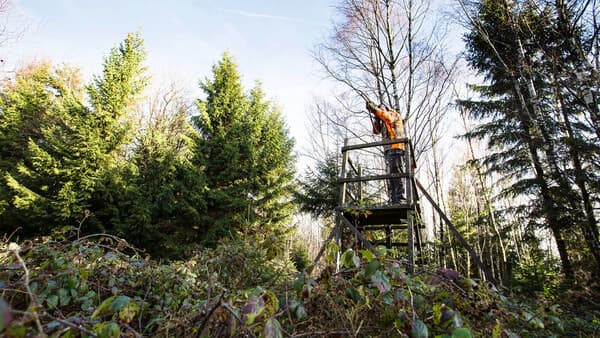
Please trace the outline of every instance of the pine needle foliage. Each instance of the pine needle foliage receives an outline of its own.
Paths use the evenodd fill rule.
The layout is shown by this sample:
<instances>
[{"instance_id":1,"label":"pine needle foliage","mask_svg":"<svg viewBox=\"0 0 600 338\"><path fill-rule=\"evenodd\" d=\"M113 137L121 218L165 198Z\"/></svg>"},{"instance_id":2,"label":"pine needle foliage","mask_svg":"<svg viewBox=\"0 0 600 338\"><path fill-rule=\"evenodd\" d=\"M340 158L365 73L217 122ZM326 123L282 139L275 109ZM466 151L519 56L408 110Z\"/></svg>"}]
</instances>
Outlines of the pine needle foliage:
<instances>
[{"instance_id":1,"label":"pine needle foliage","mask_svg":"<svg viewBox=\"0 0 600 338\"><path fill-rule=\"evenodd\" d=\"M218 239L252 227L270 231L270 236L282 235L288 231L282 226L288 221L293 209L290 196L293 188L294 160L292 153L293 143L279 110L273 103L267 101L259 83L247 93L244 91L236 64L230 55L224 54L221 60L213 66L212 76L199 83L207 98L196 103L200 114L193 119L194 124L199 131L198 152L205 170L208 189L206 199L208 212L204 220L203 236L206 243L213 243Z\"/></svg>"}]
</instances>

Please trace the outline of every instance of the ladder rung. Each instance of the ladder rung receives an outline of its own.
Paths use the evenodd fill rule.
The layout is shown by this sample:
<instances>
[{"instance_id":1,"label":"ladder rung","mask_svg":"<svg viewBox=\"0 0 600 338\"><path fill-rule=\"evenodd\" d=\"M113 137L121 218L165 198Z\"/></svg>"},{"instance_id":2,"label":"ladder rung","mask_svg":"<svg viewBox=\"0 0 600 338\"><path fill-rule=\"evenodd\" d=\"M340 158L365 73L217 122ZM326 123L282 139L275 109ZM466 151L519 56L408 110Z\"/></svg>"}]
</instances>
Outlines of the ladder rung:
<instances>
[{"instance_id":1,"label":"ladder rung","mask_svg":"<svg viewBox=\"0 0 600 338\"><path fill-rule=\"evenodd\" d=\"M358 227L358 230L365 231L369 231L384 230L388 229L392 230L401 229L407 229L408 226L406 224L402 225L393 225L387 226L389 225L373 226L368 226ZM409 221L402 218L401 223L405 223Z\"/></svg>"},{"instance_id":2,"label":"ladder rung","mask_svg":"<svg viewBox=\"0 0 600 338\"><path fill-rule=\"evenodd\" d=\"M358 225L357 229L361 231L372 231L389 229L394 230L404 229L408 229L408 225L404 224L395 224L390 226L386 225L366 225L364 226ZM420 229L425 229L425 224L419 224L418 227ZM408 221L402 218L401 223L408 223Z\"/></svg>"},{"instance_id":3,"label":"ladder rung","mask_svg":"<svg viewBox=\"0 0 600 338\"><path fill-rule=\"evenodd\" d=\"M381 180L395 178L405 178L410 177L410 174L404 173L398 173L396 174L377 175L371 176L355 177L343 178L345 177L338 178L338 183L342 183L359 182L368 181Z\"/></svg>"},{"instance_id":4,"label":"ladder rung","mask_svg":"<svg viewBox=\"0 0 600 338\"><path fill-rule=\"evenodd\" d=\"M392 247L404 247L408 246L408 243L400 242L393 242L391 243L390 243ZM380 245L387 246L387 243L384 241L374 241L370 243L374 246Z\"/></svg>"}]
</instances>

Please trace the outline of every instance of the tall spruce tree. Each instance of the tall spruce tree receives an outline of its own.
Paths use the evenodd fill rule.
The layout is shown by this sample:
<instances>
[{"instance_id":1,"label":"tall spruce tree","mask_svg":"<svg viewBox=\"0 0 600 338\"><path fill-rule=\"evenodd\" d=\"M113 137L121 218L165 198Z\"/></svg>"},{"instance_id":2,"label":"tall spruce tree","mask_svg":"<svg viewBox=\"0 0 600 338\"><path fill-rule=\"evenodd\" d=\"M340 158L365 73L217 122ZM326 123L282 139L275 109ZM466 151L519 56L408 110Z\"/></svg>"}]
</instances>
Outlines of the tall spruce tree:
<instances>
[{"instance_id":1,"label":"tall spruce tree","mask_svg":"<svg viewBox=\"0 0 600 338\"><path fill-rule=\"evenodd\" d=\"M594 211L594 206L599 196L598 186L600 166L599 158L600 150L600 115L599 96L597 83L599 75L598 64L594 66L591 61L596 53L594 47L597 40L596 27L586 26L581 18L586 16L586 5L574 1L558 0L543 9L548 13L552 13L549 25L550 29L539 32L537 41L543 51L542 64L551 84L553 102L556 112L556 118L559 122L560 133L559 144L563 146L562 158L568 168L565 173L570 182L574 182L573 190L576 190L574 201L580 203L577 222L589 250L596 261L600 274L600 245L597 216ZM594 18L598 14L593 12Z\"/></svg>"},{"instance_id":2,"label":"tall spruce tree","mask_svg":"<svg viewBox=\"0 0 600 338\"><path fill-rule=\"evenodd\" d=\"M82 108L77 102L83 98L83 89L76 70L68 67L54 68L48 63L33 63L17 71L14 81L3 82L0 100L0 177L0 224L6 232L20 228L25 235L49 229L50 224L46 221L47 201L36 192L37 188L29 189L17 183L14 177L19 177L24 182L32 184L36 181L41 185L39 188L46 191L54 188L44 175L34 175L27 167L34 162L44 162L48 158L38 157L33 159L30 155L35 151L36 143L44 143L50 127L57 123L57 115L69 111L76 111ZM49 162L49 170L55 169ZM26 212L22 209L32 209L32 212Z\"/></svg>"},{"instance_id":3,"label":"tall spruce tree","mask_svg":"<svg viewBox=\"0 0 600 338\"><path fill-rule=\"evenodd\" d=\"M467 137L487 138L489 146L495 151L484 160L484 164L492 171L499 173L507 180L513 183L506 193L529 196L533 201L527 205L526 211L533 216L537 215L552 232L560 254L564 272L568 275L572 275L572 268L564 236L564 223L560 218L567 213L553 188L551 164L545 161L544 132L539 129L556 126L554 122L549 120L547 124L540 123L540 119L546 117L539 112L540 107L528 88L531 83L540 79L525 73L527 64L532 64L535 49L527 49L528 53L523 53L523 43L531 40L518 29L515 13L516 8L507 1L481 1L478 6L480 21L475 24L465 38L468 50L467 59L473 67L486 76L490 84L474 87L480 94L483 100L461 102L474 118L483 122L467 135Z\"/></svg>"},{"instance_id":4,"label":"tall spruce tree","mask_svg":"<svg viewBox=\"0 0 600 338\"><path fill-rule=\"evenodd\" d=\"M190 107L176 91L166 91L155 97L144 111L148 116L135 138L131 159L120 166L118 180L113 179L110 190L116 192L112 204L116 209L110 222L116 234L126 239L137 247L145 249L154 256L169 257L181 257L189 246L198 241L198 230L200 226L201 215L205 213L204 202L205 177L203 171L196 158L195 150L198 134L189 121Z\"/></svg>"},{"instance_id":5,"label":"tall spruce tree","mask_svg":"<svg viewBox=\"0 0 600 338\"><path fill-rule=\"evenodd\" d=\"M255 225L257 229L268 229L271 235L283 234L286 228L281 226L290 218L292 210L290 198L294 171L294 159L292 155L293 141L289 136L281 115L277 109L265 99L259 83L248 94L244 92L236 65L229 54L224 54L221 60L213 66L212 78L201 82L201 87L206 95L206 100L197 102L200 114L193 120L200 133L201 138L198 143L198 151L204 162L208 188L207 197L208 212L203 222L205 226L203 230L205 242L212 243L222 237L234 235L236 231L243 231L250 225Z\"/></svg>"},{"instance_id":6,"label":"tall spruce tree","mask_svg":"<svg viewBox=\"0 0 600 338\"><path fill-rule=\"evenodd\" d=\"M577 91L560 81L573 74L565 69L576 68L569 60L573 52L565 49L566 41L573 39L557 33L561 31L551 8L531 0L521 1L474 1L476 13L471 16L471 30L466 36L468 52L467 59L473 67L486 76L487 84L475 87L483 99L460 102L481 124L466 136L486 139L495 152L483 161L490 170L502 174L505 179L513 183L505 193L526 196L532 201L520 209L538 220L536 227L547 227L554 234L564 273L572 277L572 266L568 251L568 240L579 240L572 235L577 232L581 233L600 270L600 246L598 241L597 226L592 211L588 177L584 169L585 161L581 153L594 154L594 142L584 142L582 135L593 135L593 130L583 131L581 123L571 123L580 120L581 109L565 100L567 93Z\"/></svg>"},{"instance_id":7,"label":"tall spruce tree","mask_svg":"<svg viewBox=\"0 0 600 338\"><path fill-rule=\"evenodd\" d=\"M145 55L142 39L136 34L130 34L119 46L113 49L105 60L102 76L96 77L93 84L86 89L92 106L85 106L82 86L75 86L68 72L40 68L35 70L35 75L16 80L17 85L6 87L3 104L3 110L16 112L15 117L3 127L3 139L22 123L34 123L27 137L25 151L16 155L12 171L8 166L4 176L6 195L11 213L20 215L19 219L5 220L7 228L22 226L27 235L45 233L58 226L76 224L88 215L95 215L100 206L96 201L114 164L126 141L129 128L125 118L131 105L144 88L145 82L142 64ZM37 122L28 121L28 114L41 117ZM8 137L8 142L24 143L23 137L12 139ZM98 221L85 223L99 225Z\"/></svg>"}]
</instances>

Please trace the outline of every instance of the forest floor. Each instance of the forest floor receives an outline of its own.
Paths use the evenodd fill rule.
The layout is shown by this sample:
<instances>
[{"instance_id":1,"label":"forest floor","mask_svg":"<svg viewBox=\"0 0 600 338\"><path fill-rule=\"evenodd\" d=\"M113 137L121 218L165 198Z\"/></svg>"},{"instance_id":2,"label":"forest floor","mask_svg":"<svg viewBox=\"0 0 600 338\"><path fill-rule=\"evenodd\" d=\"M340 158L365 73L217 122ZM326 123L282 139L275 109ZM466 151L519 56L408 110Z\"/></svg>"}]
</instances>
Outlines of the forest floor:
<instances>
[{"instance_id":1,"label":"forest floor","mask_svg":"<svg viewBox=\"0 0 600 338\"><path fill-rule=\"evenodd\" d=\"M518 296L487 283L464 277L451 270L421 268L413 274L407 273L405 262L387 258L384 249L379 256L366 251L347 251L342 256L342 268L337 274L332 267L325 267L316 277L297 272L287 260L266 260L251 243L240 241L223 242L217 248L200 250L184 261L162 263L146 257L119 238L107 234L72 240L41 239L19 243L0 242L0 336L13 337L49 336L54 337L191 337L195 336L298 337L593 337L600 336L600 296L593 286L575 291L565 291L552 299L537 295Z\"/></svg>"}]
</instances>

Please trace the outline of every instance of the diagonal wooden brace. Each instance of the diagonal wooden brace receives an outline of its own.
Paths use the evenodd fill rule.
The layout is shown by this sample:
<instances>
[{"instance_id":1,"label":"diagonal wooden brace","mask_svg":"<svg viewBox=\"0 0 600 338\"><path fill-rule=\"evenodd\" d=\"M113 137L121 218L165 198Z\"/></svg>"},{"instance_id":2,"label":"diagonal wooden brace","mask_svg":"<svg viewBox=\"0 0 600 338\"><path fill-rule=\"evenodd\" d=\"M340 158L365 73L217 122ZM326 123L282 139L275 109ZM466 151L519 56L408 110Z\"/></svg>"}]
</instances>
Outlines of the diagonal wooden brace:
<instances>
[{"instance_id":1,"label":"diagonal wooden brace","mask_svg":"<svg viewBox=\"0 0 600 338\"><path fill-rule=\"evenodd\" d=\"M356 236L360 241L364 243L368 250L370 250L373 254L378 255L378 254L374 246L367 240L362 235L341 213L339 209L335 212L339 215L338 216L345 224Z\"/></svg>"},{"instance_id":2,"label":"diagonal wooden brace","mask_svg":"<svg viewBox=\"0 0 600 338\"><path fill-rule=\"evenodd\" d=\"M485 276L487 280L495 284L496 282L493 276L487 268L483 263L479 257L458 231L450 220L445 214L420 183L419 181L415 179L416 186L417 186L432 205L442 219L448 226L451 231L458 240L463 247L469 254L477 266L483 271Z\"/></svg>"}]
</instances>

